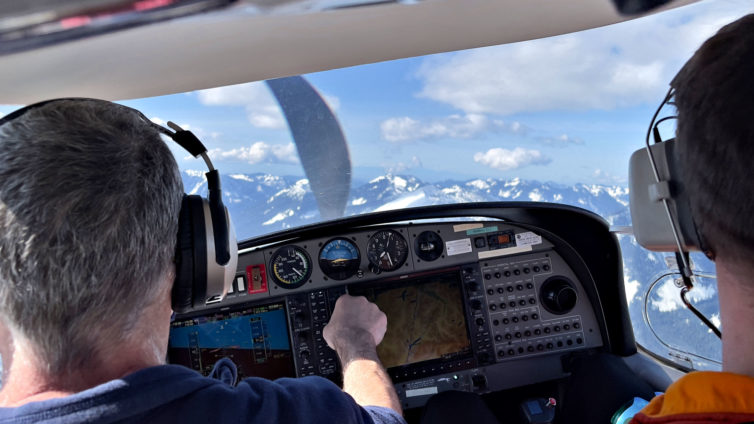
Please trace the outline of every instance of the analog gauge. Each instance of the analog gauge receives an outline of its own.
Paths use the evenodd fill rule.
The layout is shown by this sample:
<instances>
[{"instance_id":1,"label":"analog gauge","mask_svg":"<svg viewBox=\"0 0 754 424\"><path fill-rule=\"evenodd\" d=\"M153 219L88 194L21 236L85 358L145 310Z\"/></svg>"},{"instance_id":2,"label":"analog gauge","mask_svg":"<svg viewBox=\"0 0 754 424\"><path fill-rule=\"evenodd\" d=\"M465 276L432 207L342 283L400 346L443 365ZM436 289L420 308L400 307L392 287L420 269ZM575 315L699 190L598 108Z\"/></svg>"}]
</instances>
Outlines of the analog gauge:
<instances>
[{"instance_id":1,"label":"analog gauge","mask_svg":"<svg viewBox=\"0 0 754 424\"><path fill-rule=\"evenodd\" d=\"M394 271L403 265L408 255L408 246L406 240L398 232L391 230L381 230L374 234L369 240L367 252L368 260L376 271Z\"/></svg>"},{"instance_id":2,"label":"analog gauge","mask_svg":"<svg viewBox=\"0 0 754 424\"><path fill-rule=\"evenodd\" d=\"M434 231L425 231L420 233L415 240L414 246L414 250L417 256L423 260L428 261L434 261L442 255L443 251L443 242L441 237Z\"/></svg>"},{"instance_id":3,"label":"analog gauge","mask_svg":"<svg viewBox=\"0 0 754 424\"><path fill-rule=\"evenodd\" d=\"M271 264L273 281L281 288L290 289L299 287L305 283L309 278L311 274L311 261L309 256L303 249L292 245L279 248L273 255L270 262Z\"/></svg>"},{"instance_id":4,"label":"analog gauge","mask_svg":"<svg viewBox=\"0 0 754 424\"><path fill-rule=\"evenodd\" d=\"M334 280L344 280L351 277L358 271L360 264L360 253L357 247L350 241L344 238L336 238L327 242L321 250L319 256L319 264L323 273Z\"/></svg>"}]
</instances>

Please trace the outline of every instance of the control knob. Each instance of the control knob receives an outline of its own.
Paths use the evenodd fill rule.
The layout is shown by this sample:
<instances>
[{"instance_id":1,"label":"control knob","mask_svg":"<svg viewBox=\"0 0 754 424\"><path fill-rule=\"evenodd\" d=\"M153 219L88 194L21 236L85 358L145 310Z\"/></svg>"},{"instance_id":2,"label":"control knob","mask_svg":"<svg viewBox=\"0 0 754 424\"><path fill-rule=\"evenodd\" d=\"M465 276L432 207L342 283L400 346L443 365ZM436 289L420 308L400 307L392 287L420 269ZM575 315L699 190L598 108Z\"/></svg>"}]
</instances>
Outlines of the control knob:
<instances>
[{"instance_id":1,"label":"control knob","mask_svg":"<svg viewBox=\"0 0 754 424\"><path fill-rule=\"evenodd\" d=\"M562 276L555 276L548 279L543 283L540 294L541 303L549 312L560 315L570 312L576 306L577 296L577 292L570 280Z\"/></svg>"}]
</instances>

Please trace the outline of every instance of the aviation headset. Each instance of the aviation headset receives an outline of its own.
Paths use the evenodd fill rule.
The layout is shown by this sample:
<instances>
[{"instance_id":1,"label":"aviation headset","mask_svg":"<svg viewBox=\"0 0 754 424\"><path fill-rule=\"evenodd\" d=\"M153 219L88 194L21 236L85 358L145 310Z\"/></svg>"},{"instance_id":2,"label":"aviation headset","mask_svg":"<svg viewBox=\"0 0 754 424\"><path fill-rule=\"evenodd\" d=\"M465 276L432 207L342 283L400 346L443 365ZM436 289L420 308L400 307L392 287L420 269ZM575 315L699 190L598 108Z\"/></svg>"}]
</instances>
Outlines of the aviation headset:
<instances>
[{"instance_id":1,"label":"aviation headset","mask_svg":"<svg viewBox=\"0 0 754 424\"><path fill-rule=\"evenodd\" d=\"M703 251L709 258L714 259L714 254L698 230L690 207L689 194L685 187L681 172L682 163L679 157L675 138L663 141L658 128L659 124L670 119L677 119L677 116L669 116L658 120L657 117L666 105L672 105L675 92L672 86L653 116L646 137L646 147L634 152L630 158L629 171L629 202L634 236L639 244L649 250L665 252L674 251L683 283L680 294L682 303L720 338L722 334L717 327L691 304L686 295L693 287L692 278L694 274L691 268L688 252L692 250ZM654 138L654 144L650 144L650 137ZM664 215L668 220L657 218Z\"/></svg>"},{"instance_id":2,"label":"aviation headset","mask_svg":"<svg viewBox=\"0 0 754 424\"><path fill-rule=\"evenodd\" d=\"M78 98L63 98L39 102L14 111L0 119L0 127L36 108L61 100L105 103L110 107L115 105L135 113L144 123L160 133L169 137L195 157L202 156L209 169L206 174L209 195L208 199L197 195L183 195L180 213L175 256L176 272L172 293L172 308L177 313L185 313L204 305L211 299L215 300L222 299L228 291L235 275L238 258L236 235L229 215L222 201L222 193L219 173L213 166L207 154L207 149L193 133L182 129L172 122L168 122L169 129L154 123L137 110L118 104L96 99Z\"/></svg>"},{"instance_id":3,"label":"aviation headset","mask_svg":"<svg viewBox=\"0 0 754 424\"><path fill-rule=\"evenodd\" d=\"M697 229L690 207L689 196L681 175L681 162L677 150L677 143L674 138L663 141L657 126L666 120L677 119L677 116L669 116L658 120L657 118L664 106L673 104L674 89L671 88L653 117L646 135L646 146L631 155L629 170L629 188L630 210L633 223L634 234L638 243L649 250L685 252L691 250L701 250L710 257L714 257L712 252ZM656 218L662 215L666 216L668 220ZM650 145L650 138L655 142Z\"/></svg>"}]
</instances>

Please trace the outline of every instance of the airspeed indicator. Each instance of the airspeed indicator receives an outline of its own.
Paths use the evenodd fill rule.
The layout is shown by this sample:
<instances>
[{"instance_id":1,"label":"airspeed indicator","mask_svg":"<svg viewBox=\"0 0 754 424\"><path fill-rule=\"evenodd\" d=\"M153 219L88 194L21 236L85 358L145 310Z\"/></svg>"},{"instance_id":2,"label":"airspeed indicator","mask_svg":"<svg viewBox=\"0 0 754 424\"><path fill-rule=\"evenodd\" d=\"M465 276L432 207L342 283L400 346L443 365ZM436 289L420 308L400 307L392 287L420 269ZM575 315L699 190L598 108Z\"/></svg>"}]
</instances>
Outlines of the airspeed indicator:
<instances>
[{"instance_id":1,"label":"airspeed indicator","mask_svg":"<svg viewBox=\"0 0 754 424\"><path fill-rule=\"evenodd\" d=\"M293 245L290 245L279 248L273 255L270 261L272 270L272 279L277 286L286 289L291 289L299 287L305 283L311 275L311 261L309 256L306 251L299 247Z\"/></svg>"}]
</instances>

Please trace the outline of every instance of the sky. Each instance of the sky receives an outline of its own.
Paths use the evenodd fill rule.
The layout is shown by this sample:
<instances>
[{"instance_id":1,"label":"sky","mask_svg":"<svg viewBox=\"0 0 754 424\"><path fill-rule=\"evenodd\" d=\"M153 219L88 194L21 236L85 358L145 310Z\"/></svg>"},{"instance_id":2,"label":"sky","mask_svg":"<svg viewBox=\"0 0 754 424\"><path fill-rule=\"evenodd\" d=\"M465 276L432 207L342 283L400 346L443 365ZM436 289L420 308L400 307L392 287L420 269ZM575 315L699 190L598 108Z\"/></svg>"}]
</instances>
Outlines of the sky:
<instances>
[{"instance_id":1,"label":"sky","mask_svg":"<svg viewBox=\"0 0 754 424\"><path fill-rule=\"evenodd\" d=\"M379 63L310 74L304 77L320 92L337 116L348 142L355 180L365 180L387 173L413 175L427 181L482 178L518 178L565 183L627 184L627 165L630 154L641 147L651 115L665 94L669 81L702 42L725 24L754 11L754 3L749 0L709 0L655 15L601 28L544 39ZM205 142L216 165L224 173L246 173L265 172L281 175L304 175L284 117L264 81L245 84L122 102L141 110L158 124L170 120L192 130ZM182 169L203 169L202 162L177 149L173 150ZM0 106L0 115L14 109Z\"/></svg>"}]
</instances>

